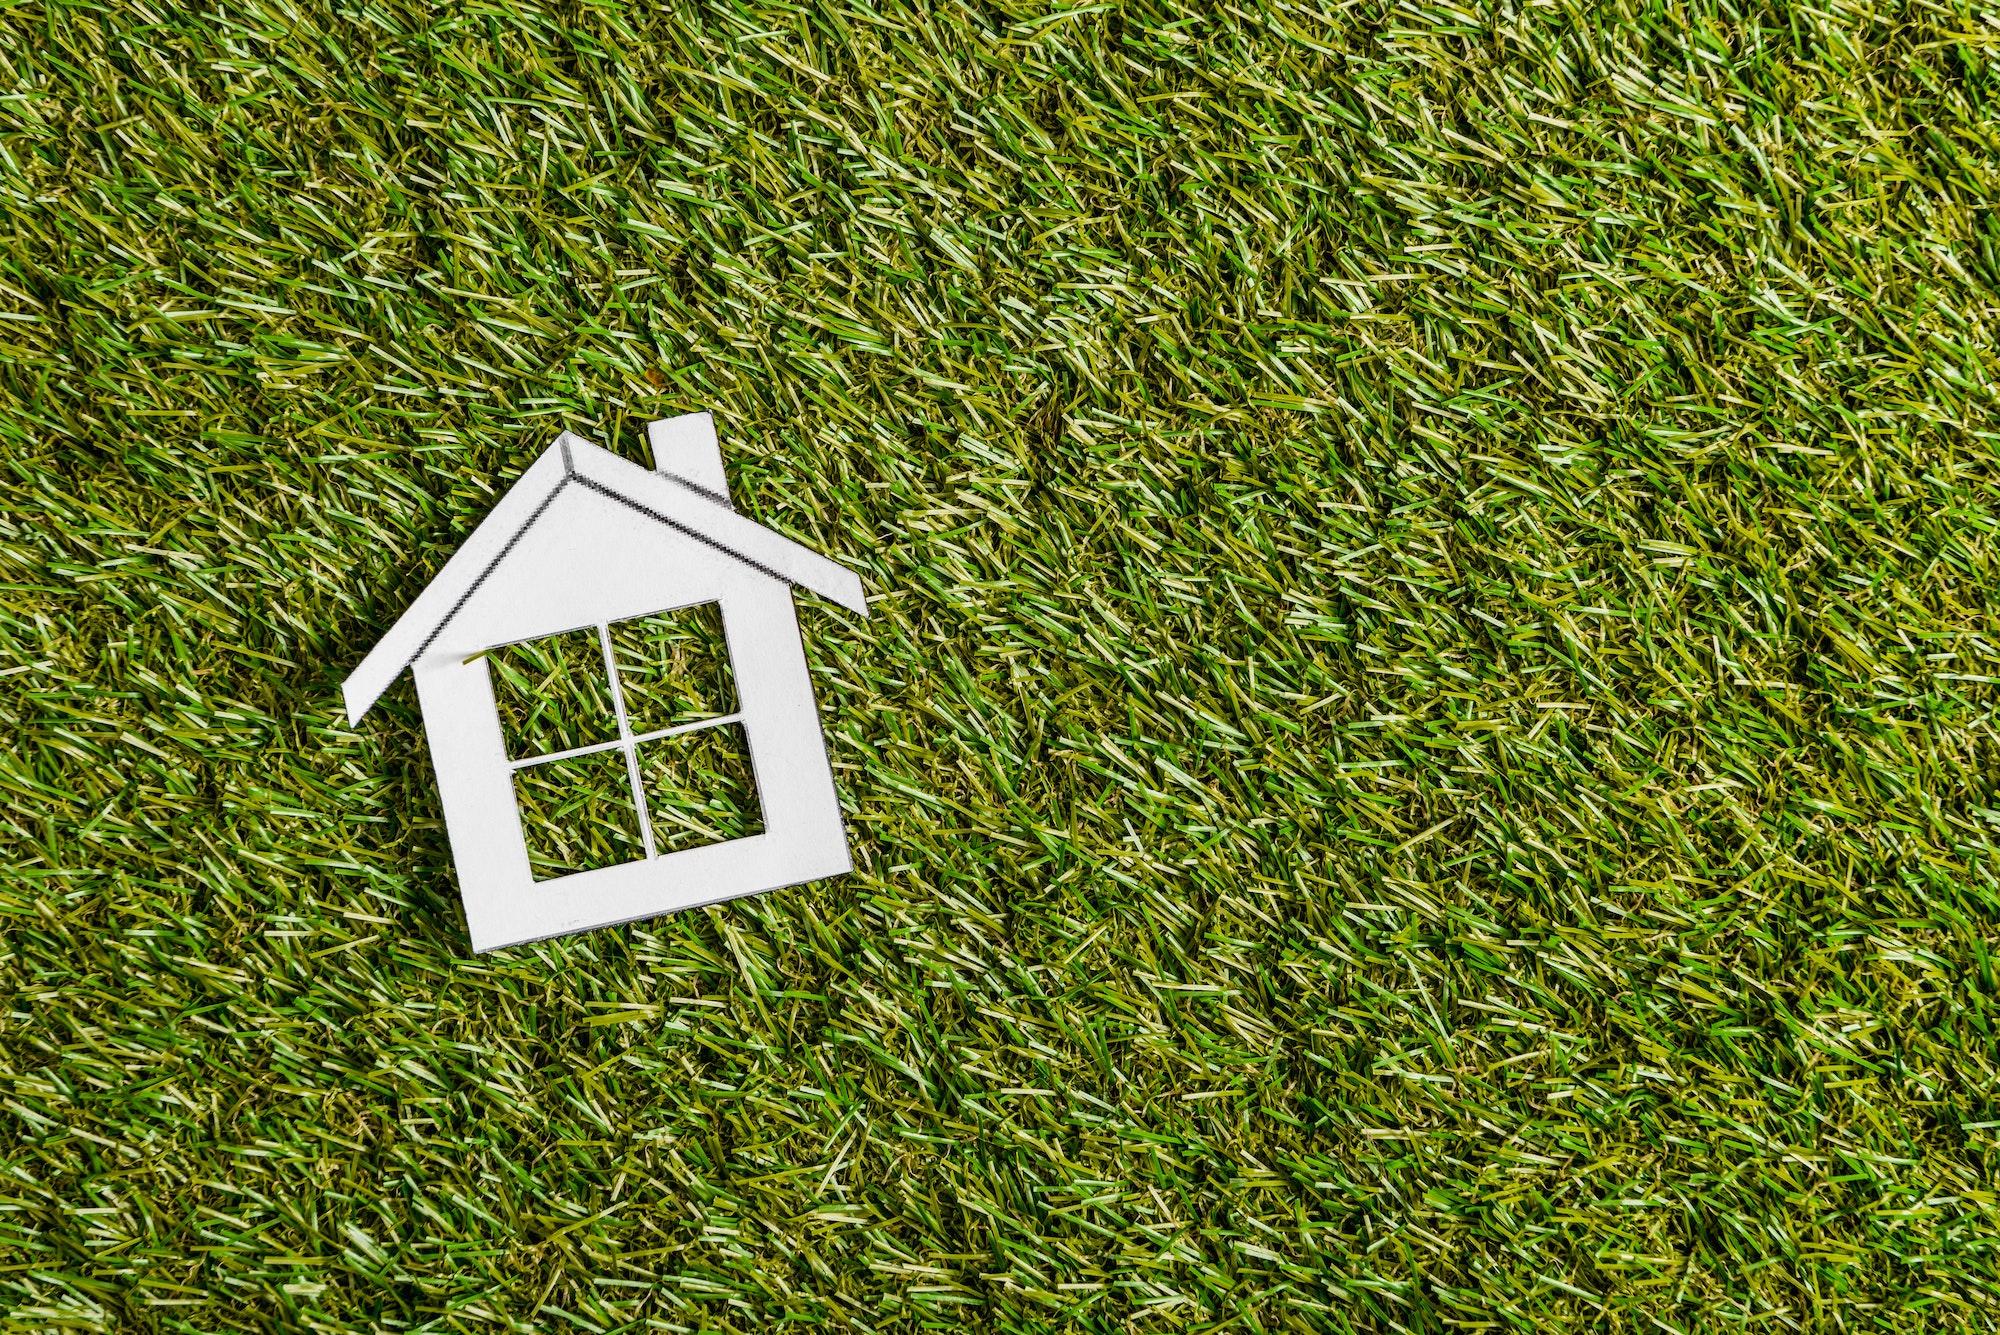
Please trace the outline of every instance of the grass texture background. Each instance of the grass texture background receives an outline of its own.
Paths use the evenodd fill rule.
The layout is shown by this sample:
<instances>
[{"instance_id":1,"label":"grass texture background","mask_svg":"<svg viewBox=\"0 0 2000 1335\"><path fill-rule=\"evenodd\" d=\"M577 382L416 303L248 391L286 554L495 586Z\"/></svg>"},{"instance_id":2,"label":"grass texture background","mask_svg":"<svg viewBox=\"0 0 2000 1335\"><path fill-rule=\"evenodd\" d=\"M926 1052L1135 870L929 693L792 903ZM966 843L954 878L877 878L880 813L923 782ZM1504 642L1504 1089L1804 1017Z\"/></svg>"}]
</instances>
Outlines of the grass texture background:
<instances>
[{"instance_id":1,"label":"grass texture background","mask_svg":"<svg viewBox=\"0 0 2000 1335\"><path fill-rule=\"evenodd\" d=\"M1674 1331L1968 1330L2000 1325L1995 832L1996 192L1995 17L1956 0L1778 6L1540 3L760 3L124 3L0 7L0 1115L0 1308L17 1329L312 1330ZM749 902L472 959L408 682L352 729L337 684L537 451L565 425L638 459L647 418L711 408L746 511L863 572L874 617L800 600L858 871Z\"/></svg>"}]
</instances>

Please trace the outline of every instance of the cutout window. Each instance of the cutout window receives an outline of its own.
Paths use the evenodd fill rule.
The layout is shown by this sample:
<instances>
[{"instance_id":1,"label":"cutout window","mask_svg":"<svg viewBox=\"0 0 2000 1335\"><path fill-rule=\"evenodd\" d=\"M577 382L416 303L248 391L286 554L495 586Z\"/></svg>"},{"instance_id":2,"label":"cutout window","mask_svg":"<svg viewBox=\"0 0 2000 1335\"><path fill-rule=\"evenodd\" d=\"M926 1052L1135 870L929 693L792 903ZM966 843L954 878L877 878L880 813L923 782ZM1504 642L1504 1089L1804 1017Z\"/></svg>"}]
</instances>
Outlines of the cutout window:
<instances>
[{"instance_id":1,"label":"cutout window","mask_svg":"<svg viewBox=\"0 0 2000 1335\"><path fill-rule=\"evenodd\" d=\"M719 603L711 602L670 612L611 624L610 636L628 717L636 734L720 719L736 712L735 690Z\"/></svg>"},{"instance_id":2,"label":"cutout window","mask_svg":"<svg viewBox=\"0 0 2000 1335\"><path fill-rule=\"evenodd\" d=\"M678 732L638 745L638 759L655 845L662 853L761 833L762 823L746 739L739 723L725 722L713 726Z\"/></svg>"},{"instance_id":3,"label":"cutout window","mask_svg":"<svg viewBox=\"0 0 2000 1335\"><path fill-rule=\"evenodd\" d=\"M760 833L764 824L737 699L719 602L708 603L496 648L487 655L534 879L540 881Z\"/></svg>"},{"instance_id":4,"label":"cutout window","mask_svg":"<svg viewBox=\"0 0 2000 1335\"><path fill-rule=\"evenodd\" d=\"M488 653L490 676L510 759L519 760L555 754L619 739L619 728L607 681L603 654L595 629L582 629L538 640L504 646Z\"/></svg>"}]
</instances>

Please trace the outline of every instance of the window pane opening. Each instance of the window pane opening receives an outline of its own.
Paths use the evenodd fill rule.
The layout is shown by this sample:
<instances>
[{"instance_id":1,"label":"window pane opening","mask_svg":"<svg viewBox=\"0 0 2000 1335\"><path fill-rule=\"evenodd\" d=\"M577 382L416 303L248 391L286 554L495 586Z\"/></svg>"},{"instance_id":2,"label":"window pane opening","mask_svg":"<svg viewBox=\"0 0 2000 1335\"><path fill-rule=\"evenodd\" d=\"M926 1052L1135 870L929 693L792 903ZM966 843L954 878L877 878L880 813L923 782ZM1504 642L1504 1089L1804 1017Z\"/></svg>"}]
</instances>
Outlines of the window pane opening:
<instances>
[{"instance_id":1,"label":"window pane opening","mask_svg":"<svg viewBox=\"0 0 2000 1335\"><path fill-rule=\"evenodd\" d=\"M514 786L533 879L541 881L645 858L645 850L623 748L522 767L514 771Z\"/></svg>"},{"instance_id":2,"label":"window pane opening","mask_svg":"<svg viewBox=\"0 0 2000 1335\"><path fill-rule=\"evenodd\" d=\"M641 735L731 715L738 711L720 604L713 601L667 612L611 623L609 631L631 733Z\"/></svg>"},{"instance_id":3,"label":"window pane opening","mask_svg":"<svg viewBox=\"0 0 2000 1335\"><path fill-rule=\"evenodd\" d=\"M745 731L740 720L720 604L711 602L494 648L487 656L533 881L545 881L762 833L763 819Z\"/></svg>"},{"instance_id":4,"label":"window pane opening","mask_svg":"<svg viewBox=\"0 0 2000 1335\"><path fill-rule=\"evenodd\" d=\"M764 824L746 736L740 723L725 722L638 744L637 752L655 846L661 854L763 833Z\"/></svg>"},{"instance_id":5,"label":"window pane opening","mask_svg":"<svg viewBox=\"0 0 2000 1335\"><path fill-rule=\"evenodd\" d=\"M619 732L598 631L593 627L492 649L486 656L509 758L519 760L617 740Z\"/></svg>"}]
</instances>

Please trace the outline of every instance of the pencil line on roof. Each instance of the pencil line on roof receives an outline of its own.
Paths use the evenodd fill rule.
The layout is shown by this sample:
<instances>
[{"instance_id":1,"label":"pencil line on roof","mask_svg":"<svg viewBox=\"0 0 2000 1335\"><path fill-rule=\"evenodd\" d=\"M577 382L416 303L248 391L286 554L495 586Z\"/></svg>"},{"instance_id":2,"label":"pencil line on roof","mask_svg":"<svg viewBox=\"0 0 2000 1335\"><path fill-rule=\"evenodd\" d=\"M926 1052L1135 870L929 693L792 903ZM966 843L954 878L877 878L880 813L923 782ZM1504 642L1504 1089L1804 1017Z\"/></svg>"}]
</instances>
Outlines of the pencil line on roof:
<instances>
[{"instance_id":1,"label":"pencil line on roof","mask_svg":"<svg viewBox=\"0 0 2000 1335\"><path fill-rule=\"evenodd\" d=\"M720 494L676 474L663 470L654 470L656 475L688 490L703 498L734 512L736 508L729 496Z\"/></svg>"},{"instance_id":2,"label":"pencil line on roof","mask_svg":"<svg viewBox=\"0 0 2000 1335\"><path fill-rule=\"evenodd\" d=\"M797 583L792 577L774 570L692 527L683 524L579 472L571 480L620 503L684 535L692 538L788 586Z\"/></svg>"}]
</instances>

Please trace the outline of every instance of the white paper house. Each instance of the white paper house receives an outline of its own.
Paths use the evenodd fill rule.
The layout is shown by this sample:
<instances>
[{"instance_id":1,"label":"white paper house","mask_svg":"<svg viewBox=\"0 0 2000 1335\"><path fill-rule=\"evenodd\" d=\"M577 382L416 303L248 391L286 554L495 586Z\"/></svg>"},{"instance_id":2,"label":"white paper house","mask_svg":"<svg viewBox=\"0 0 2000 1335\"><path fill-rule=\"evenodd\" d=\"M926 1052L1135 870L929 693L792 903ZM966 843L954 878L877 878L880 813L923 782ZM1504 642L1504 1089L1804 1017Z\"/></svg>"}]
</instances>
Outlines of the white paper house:
<instances>
[{"instance_id":1,"label":"white paper house","mask_svg":"<svg viewBox=\"0 0 2000 1335\"><path fill-rule=\"evenodd\" d=\"M479 952L701 905L847 872L851 863L798 625L791 586L800 585L864 617L868 611L856 574L734 512L711 419L704 412L650 424L653 472L565 432L526 471L343 685L348 713L357 724L406 666L414 674L473 946ZM763 833L670 852L657 849L640 776L639 748L689 727L637 734L627 713L609 627L638 617L718 602L738 712L691 726L737 724L750 754ZM593 627L602 646L617 735L608 741L537 759L510 758L489 669L488 651ZM538 881L534 877L515 788L521 767L602 750L624 756L644 847L633 860Z\"/></svg>"}]
</instances>

